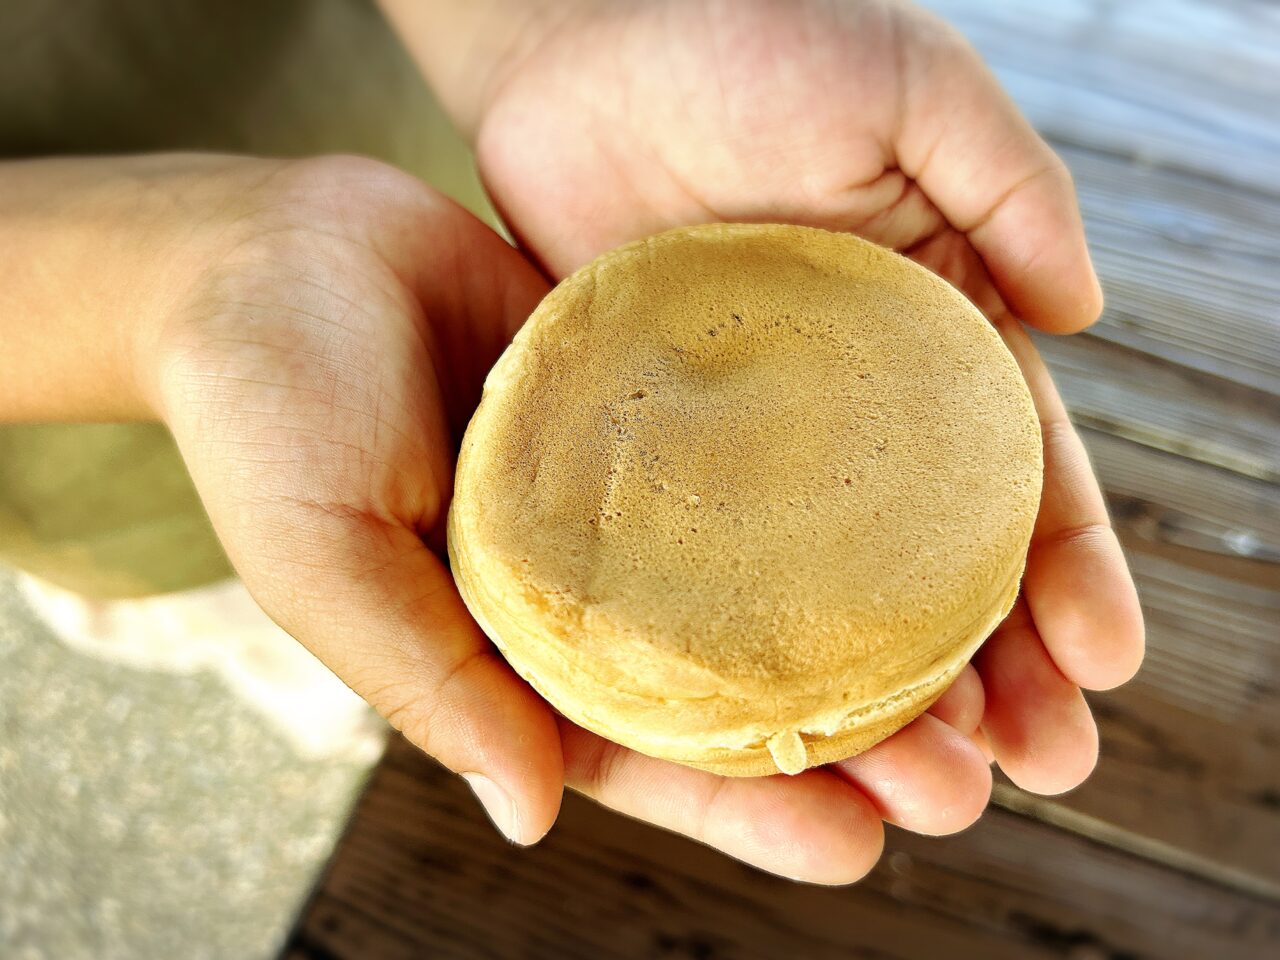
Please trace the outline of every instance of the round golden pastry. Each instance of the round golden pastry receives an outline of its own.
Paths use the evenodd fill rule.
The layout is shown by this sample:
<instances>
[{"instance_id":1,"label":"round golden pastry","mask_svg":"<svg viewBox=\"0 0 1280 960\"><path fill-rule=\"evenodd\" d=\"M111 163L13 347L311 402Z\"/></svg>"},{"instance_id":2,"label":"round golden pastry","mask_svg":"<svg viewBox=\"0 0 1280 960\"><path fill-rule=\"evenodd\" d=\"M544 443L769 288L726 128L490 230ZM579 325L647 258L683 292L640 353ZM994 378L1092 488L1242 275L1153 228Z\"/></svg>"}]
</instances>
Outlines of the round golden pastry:
<instances>
[{"instance_id":1,"label":"round golden pastry","mask_svg":"<svg viewBox=\"0 0 1280 960\"><path fill-rule=\"evenodd\" d=\"M1015 361L994 329L960 293L920 265L854 236L795 226L738 224L680 228L610 251L564 280L543 300L492 370L461 448L447 533L453 573L471 613L517 672L571 721L641 753L736 777L789 773L857 754L909 723L943 692L1014 603L1040 496L1041 440L1032 400Z\"/></svg>"}]
</instances>

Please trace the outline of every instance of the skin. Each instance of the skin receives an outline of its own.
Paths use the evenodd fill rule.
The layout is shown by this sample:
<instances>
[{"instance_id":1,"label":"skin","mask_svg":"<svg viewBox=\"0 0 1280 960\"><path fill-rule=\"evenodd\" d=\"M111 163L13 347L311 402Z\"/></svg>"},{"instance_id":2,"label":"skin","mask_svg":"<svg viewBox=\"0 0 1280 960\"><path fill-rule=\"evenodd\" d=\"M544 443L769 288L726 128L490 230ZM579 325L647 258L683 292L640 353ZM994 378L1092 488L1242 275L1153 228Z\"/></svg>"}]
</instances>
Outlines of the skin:
<instances>
[{"instance_id":1,"label":"skin","mask_svg":"<svg viewBox=\"0 0 1280 960\"><path fill-rule=\"evenodd\" d=\"M950 833L974 821L990 795L989 751L1016 782L1046 794L1076 786L1096 760L1096 732L1079 687L1106 688L1131 677L1141 659L1142 629L1135 596L1086 457L1019 319L1062 333L1088 325L1101 307L1068 178L969 51L943 27L905 7L795 2L477 3L387 6L477 150L486 182L528 253L553 279L611 245L672 225L709 219L781 219L852 230L907 251L958 284L990 314L1022 365L1046 428L1046 485L1020 606L931 712L862 756L796 775L731 780L638 755L566 723L514 675L469 617L440 558L455 448L491 362L548 287L547 277L487 227L413 178L371 161L343 157L292 162L183 155L7 164L0 174L0 420L161 418L172 431L228 554L260 605L421 748L467 778L500 829L517 843L535 843L554 822L565 784L622 812L689 835L768 871L814 883L847 883L864 875L881 852L884 820L924 833Z\"/></svg>"}]
</instances>

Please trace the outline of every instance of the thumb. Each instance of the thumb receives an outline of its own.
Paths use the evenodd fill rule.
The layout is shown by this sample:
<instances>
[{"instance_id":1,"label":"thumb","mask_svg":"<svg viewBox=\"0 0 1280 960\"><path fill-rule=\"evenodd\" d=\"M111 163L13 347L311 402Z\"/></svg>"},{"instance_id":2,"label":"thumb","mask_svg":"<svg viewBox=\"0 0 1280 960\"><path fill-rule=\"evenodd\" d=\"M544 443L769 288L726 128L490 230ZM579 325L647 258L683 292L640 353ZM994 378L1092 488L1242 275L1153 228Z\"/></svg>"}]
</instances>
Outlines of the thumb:
<instances>
[{"instance_id":1,"label":"thumb","mask_svg":"<svg viewBox=\"0 0 1280 960\"><path fill-rule=\"evenodd\" d=\"M397 523L367 515L345 516L319 505L300 507L289 525L288 541L306 545L306 561L277 567L259 592L254 569L243 569L247 586L266 610L413 743L467 780L496 827L513 842L531 844L542 838L557 817L563 789L563 765L559 735L550 708L510 668L471 619L444 564L425 547L415 532ZM284 582L292 585L286 596L278 587Z\"/></svg>"},{"instance_id":2,"label":"thumb","mask_svg":"<svg viewBox=\"0 0 1280 960\"><path fill-rule=\"evenodd\" d=\"M1071 334L1095 322L1102 309L1102 294L1090 260L1072 179L1064 163L1030 126L973 49L949 26L924 13L910 33L914 41L903 44L901 76L903 87L900 124L893 147L902 171L913 179L957 231L963 232L982 259L1003 299L1022 320L1050 332Z\"/></svg>"}]
</instances>

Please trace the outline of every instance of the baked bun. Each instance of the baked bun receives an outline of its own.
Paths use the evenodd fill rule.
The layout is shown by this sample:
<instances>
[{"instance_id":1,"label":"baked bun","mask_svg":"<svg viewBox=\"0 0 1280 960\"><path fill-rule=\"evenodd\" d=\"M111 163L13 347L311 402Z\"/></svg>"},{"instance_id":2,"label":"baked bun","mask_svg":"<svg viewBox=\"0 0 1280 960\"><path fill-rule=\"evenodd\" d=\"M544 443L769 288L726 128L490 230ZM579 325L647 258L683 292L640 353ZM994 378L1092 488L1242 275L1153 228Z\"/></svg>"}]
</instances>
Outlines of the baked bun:
<instances>
[{"instance_id":1,"label":"baked bun","mask_svg":"<svg viewBox=\"0 0 1280 960\"><path fill-rule=\"evenodd\" d=\"M570 721L642 753L731 776L791 773L859 753L909 723L943 692L1014 603L1040 496L1041 440L1031 397L1014 359L981 313L948 283L908 259L852 235L782 225L708 225L673 230L607 253L563 281L544 299L494 367L462 444L448 529L452 570L471 613L517 672Z\"/></svg>"}]
</instances>

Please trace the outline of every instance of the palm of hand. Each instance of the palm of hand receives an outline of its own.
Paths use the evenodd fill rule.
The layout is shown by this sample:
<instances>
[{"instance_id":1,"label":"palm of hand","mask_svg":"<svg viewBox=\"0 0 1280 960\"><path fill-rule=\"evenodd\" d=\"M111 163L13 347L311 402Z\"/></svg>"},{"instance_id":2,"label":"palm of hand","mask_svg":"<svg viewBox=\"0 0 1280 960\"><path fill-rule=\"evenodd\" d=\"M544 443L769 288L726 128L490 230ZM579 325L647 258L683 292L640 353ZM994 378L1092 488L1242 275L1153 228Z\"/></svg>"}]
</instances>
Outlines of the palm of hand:
<instances>
[{"instance_id":1,"label":"palm of hand","mask_svg":"<svg viewBox=\"0 0 1280 960\"><path fill-rule=\"evenodd\" d=\"M534 823L553 817L561 792L559 742L549 710L495 657L463 606L441 557L456 441L477 400L487 368L546 289L545 280L491 230L411 177L369 161L341 158L286 165L240 204L250 210L227 229L233 242L162 332L159 345L161 405L221 541L259 605L417 744L457 771L496 770L530 781L527 818Z\"/></svg>"},{"instance_id":2,"label":"palm of hand","mask_svg":"<svg viewBox=\"0 0 1280 960\"><path fill-rule=\"evenodd\" d=\"M163 389L170 402L169 418L177 438L201 445L188 455L199 483L207 472L205 500L216 521L243 527L224 539L233 551L246 540L279 537L286 531L262 527L307 522L300 517L277 516L280 503L294 503L299 511L362 512L427 533L436 528L449 486L449 441L439 363L419 304L385 261L348 225L335 230L329 211L319 220L311 207L282 214L277 225L256 225L206 278L177 322L170 323L165 352L174 357ZM290 562L286 557L246 549L237 566L251 583L257 563Z\"/></svg>"},{"instance_id":3,"label":"palm of hand","mask_svg":"<svg viewBox=\"0 0 1280 960\"><path fill-rule=\"evenodd\" d=\"M1058 792L1082 781L1096 760L1096 731L1078 684L1103 689L1131 677L1141 657L1142 628L1133 588L1082 447L1018 318L1064 333L1093 320L1100 306L1069 176L998 89L975 55L943 25L908 8L888 4L670 0L661 3L594 8L560 21L501 78L476 128L481 174L514 233L556 278L620 242L680 224L721 220L795 222L854 232L899 250L951 280L996 322L1027 376L1044 425L1046 473L1042 507L1019 605L976 658L975 666L928 715L862 757L794 778L728 782L636 756L562 723L568 783L614 807L698 837L777 872L814 879L849 878L868 868L878 850L878 816L923 832L946 832L969 823L985 803L991 782L984 760L965 737L987 745L1015 782L1040 792Z\"/></svg>"}]
</instances>

